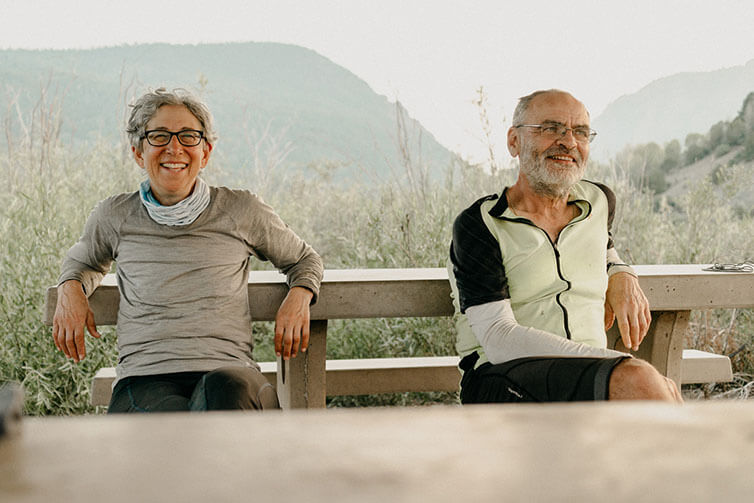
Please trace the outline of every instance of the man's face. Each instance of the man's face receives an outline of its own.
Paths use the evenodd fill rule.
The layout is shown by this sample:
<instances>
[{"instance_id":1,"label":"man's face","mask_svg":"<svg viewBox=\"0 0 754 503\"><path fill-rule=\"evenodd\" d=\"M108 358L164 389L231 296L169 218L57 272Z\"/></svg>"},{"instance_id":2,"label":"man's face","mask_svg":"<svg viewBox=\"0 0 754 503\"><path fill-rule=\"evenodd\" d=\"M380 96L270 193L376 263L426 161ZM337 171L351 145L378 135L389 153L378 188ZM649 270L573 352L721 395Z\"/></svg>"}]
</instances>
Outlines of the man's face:
<instances>
[{"instance_id":1,"label":"man's face","mask_svg":"<svg viewBox=\"0 0 754 503\"><path fill-rule=\"evenodd\" d=\"M511 130L516 137L512 146L509 134L509 146L511 153L519 156L520 169L535 192L552 197L563 197L567 195L571 187L583 177L589 152L589 141L578 141L570 129L563 137L554 137L537 128L523 127ZM582 103L566 93L546 93L535 97L529 105L524 124L562 125L568 128L589 127L589 115Z\"/></svg>"}]
</instances>

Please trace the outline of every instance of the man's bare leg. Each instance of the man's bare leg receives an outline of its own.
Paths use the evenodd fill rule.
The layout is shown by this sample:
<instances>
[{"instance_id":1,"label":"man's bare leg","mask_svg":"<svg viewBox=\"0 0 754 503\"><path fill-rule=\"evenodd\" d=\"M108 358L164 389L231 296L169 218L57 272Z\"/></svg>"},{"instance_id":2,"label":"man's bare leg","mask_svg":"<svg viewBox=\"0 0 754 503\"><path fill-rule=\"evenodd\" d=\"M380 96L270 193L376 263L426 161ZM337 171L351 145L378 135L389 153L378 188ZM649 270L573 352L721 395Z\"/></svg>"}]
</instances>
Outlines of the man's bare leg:
<instances>
[{"instance_id":1,"label":"man's bare leg","mask_svg":"<svg viewBox=\"0 0 754 503\"><path fill-rule=\"evenodd\" d=\"M680 391L674 381L662 375L648 362L635 358L623 360L614 370L610 378L609 389L609 400L659 400L679 403L683 402Z\"/></svg>"}]
</instances>

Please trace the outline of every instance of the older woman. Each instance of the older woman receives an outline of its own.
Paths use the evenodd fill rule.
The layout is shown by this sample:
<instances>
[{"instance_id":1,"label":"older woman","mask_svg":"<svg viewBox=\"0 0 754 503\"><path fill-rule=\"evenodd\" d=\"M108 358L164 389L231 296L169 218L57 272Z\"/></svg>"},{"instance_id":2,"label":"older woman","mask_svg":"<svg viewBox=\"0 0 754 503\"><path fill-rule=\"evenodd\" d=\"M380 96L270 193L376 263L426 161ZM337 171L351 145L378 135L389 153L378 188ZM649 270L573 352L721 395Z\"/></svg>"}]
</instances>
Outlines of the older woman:
<instances>
[{"instance_id":1,"label":"older woman","mask_svg":"<svg viewBox=\"0 0 754 503\"><path fill-rule=\"evenodd\" d=\"M198 175L208 162L216 137L209 109L193 95L183 90L166 91L162 88L145 94L134 103L127 128L135 161L148 175L138 191L116 195L100 202L89 217L82 238L67 252L59 279L58 298L53 325L53 337L57 348L78 363L86 356L84 326L93 337L99 337L87 299L116 260L120 302L117 326L119 357L109 412L228 409L261 409L278 407L277 397L252 358L251 321L247 285L250 256L270 261L286 275L290 289L276 316L275 351L286 360L307 348L309 333L309 306L316 299L323 270L321 258L255 195L247 191L208 186Z\"/></svg>"}]
</instances>

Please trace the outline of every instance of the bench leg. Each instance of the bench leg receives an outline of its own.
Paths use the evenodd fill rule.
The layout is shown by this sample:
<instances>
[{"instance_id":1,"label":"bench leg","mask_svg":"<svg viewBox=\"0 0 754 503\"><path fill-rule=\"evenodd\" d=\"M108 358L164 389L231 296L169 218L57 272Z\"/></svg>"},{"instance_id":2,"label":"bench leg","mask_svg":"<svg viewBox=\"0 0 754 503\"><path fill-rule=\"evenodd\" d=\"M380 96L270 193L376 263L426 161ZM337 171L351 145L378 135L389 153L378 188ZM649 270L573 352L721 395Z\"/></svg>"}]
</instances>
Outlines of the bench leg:
<instances>
[{"instance_id":1,"label":"bench leg","mask_svg":"<svg viewBox=\"0 0 754 503\"><path fill-rule=\"evenodd\" d=\"M325 371L327 320L312 320L310 324L310 342L306 353L299 352L297 357L284 362L281 357L277 359L277 391L280 404L283 409L311 408L325 408L326 382Z\"/></svg>"},{"instance_id":2,"label":"bench leg","mask_svg":"<svg viewBox=\"0 0 754 503\"><path fill-rule=\"evenodd\" d=\"M651 324L646 337L642 343L638 352L628 351L622 343L618 334L617 327L613 327L608 334L610 346L620 351L629 352L635 356L648 361L662 374L674 380L679 387L681 386L681 366L683 355L684 338L688 325L690 311L653 311Z\"/></svg>"},{"instance_id":3,"label":"bench leg","mask_svg":"<svg viewBox=\"0 0 754 503\"><path fill-rule=\"evenodd\" d=\"M649 361L664 375L674 380L680 389L681 385L681 367L683 355L684 338L688 326L690 311L665 311L654 313L653 325L650 330L654 329L652 350Z\"/></svg>"}]
</instances>

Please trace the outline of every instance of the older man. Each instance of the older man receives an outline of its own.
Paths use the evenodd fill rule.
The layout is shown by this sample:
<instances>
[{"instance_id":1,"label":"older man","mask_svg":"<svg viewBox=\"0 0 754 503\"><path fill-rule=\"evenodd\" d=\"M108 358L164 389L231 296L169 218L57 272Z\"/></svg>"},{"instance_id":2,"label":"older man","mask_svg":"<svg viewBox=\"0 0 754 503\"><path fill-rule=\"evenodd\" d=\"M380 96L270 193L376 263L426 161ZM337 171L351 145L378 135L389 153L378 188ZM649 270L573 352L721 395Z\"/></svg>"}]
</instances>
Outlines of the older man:
<instances>
[{"instance_id":1,"label":"older man","mask_svg":"<svg viewBox=\"0 0 754 503\"><path fill-rule=\"evenodd\" d=\"M516 183L498 194L481 198L460 214L455 221L450 256L452 265L451 282L459 311L457 347L462 357L461 367L464 372L461 395L462 403L533 401L563 401L621 399L652 399L682 401L677 386L646 362L606 348L606 331L616 318L625 346L637 350L651 322L648 304L629 265L621 264L612 242L610 231L616 199L611 190L602 184L582 180L594 131L590 129L589 114L582 103L566 92L548 89L523 97L516 108L507 141L510 154L519 158L520 171Z\"/></svg>"}]
</instances>

